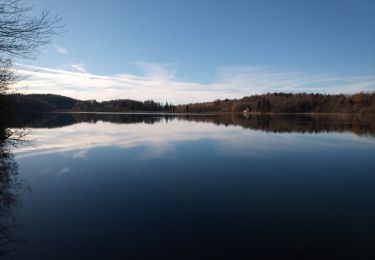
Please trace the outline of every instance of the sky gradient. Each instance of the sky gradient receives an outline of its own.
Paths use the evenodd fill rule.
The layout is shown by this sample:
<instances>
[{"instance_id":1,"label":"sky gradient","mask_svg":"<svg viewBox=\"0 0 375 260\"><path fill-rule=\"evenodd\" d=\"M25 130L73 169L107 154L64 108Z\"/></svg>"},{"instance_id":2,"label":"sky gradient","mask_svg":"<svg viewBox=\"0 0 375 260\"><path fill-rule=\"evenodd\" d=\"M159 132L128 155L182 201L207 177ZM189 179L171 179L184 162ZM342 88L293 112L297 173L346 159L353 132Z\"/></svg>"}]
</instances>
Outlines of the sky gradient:
<instances>
[{"instance_id":1,"label":"sky gradient","mask_svg":"<svg viewBox=\"0 0 375 260\"><path fill-rule=\"evenodd\" d=\"M35 7L36 12L47 9L63 18L66 32L55 37L51 45L44 47L35 61L20 61L19 70L28 77L17 86L19 90L26 93L55 93L82 99L92 99L103 100L125 98L141 100L152 99L162 102L180 103L213 100L219 98L238 98L247 95L279 91L290 92L349 93L375 90L375 15L375 2L363 0L321 0L309 1L245 0L219 1L129 0L119 1L29 0Z\"/></svg>"}]
</instances>

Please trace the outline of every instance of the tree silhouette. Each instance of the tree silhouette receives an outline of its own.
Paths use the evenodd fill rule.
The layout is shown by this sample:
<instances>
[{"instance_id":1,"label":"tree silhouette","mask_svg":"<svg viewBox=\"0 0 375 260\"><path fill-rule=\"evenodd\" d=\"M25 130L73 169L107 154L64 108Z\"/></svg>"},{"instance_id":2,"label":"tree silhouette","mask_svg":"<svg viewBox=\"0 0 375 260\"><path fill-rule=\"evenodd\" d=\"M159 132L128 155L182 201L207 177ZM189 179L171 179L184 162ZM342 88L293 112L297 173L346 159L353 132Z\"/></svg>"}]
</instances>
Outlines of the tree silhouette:
<instances>
[{"instance_id":1,"label":"tree silhouette","mask_svg":"<svg viewBox=\"0 0 375 260\"><path fill-rule=\"evenodd\" d=\"M13 66L15 59L28 59L34 57L39 47L50 42L52 36L61 30L61 19L58 17L51 17L50 12L43 12L38 16L34 16L32 7L24 5L22 0L0 0L0 94L6 93L9 89L19 78L14 69Z\"/></svg>"}]
</instances>

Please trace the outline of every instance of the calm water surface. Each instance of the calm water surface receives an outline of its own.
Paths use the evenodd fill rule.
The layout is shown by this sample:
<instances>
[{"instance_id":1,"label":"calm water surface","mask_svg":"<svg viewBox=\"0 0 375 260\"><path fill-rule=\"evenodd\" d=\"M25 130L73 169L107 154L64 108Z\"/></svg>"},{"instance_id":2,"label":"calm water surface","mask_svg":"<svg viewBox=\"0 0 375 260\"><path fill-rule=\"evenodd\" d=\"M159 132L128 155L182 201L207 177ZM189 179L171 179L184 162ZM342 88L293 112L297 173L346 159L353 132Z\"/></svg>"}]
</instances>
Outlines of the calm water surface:
<instances>
[{"instance_id":1,"label":"calm water surface","mask_svg":"<svg viewBox=\"0 0 375 260\"><path fill-rule=\"evenodd\" d=\"M11 259L264 259L272 258L305 259L374 259L375 253L375 122L372 118L289 116L179 116L148 115L61 114L38 116L18 122L13 128L30 128L29 141L13 149L20 184L25 188L17 189L18 203L12 210L9 230L17 245L9 243L10 251L3 255Z\"/></svg>"}]
</instances>

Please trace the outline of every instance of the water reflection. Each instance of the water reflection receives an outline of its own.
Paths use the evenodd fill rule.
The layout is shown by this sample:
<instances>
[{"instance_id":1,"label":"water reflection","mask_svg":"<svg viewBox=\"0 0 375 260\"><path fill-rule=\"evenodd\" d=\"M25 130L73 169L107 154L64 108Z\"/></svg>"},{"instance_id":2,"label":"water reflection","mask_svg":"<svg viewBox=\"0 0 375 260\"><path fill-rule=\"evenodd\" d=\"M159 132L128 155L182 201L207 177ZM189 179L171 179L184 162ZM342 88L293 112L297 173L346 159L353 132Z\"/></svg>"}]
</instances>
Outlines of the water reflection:
<instances>
[{"instance_id":1,"label":"water reflection","mask_svg":"<svg viewBox=\"0 0 375 260\"><path fill-rule=\"evenodd\" d=\"M17 211L20 204L20 198L19 200L20 190L29 189L27 184L19 179L18 165L11 150L11 147L23 141L25 137L24 131L12 131L6 128L0 126L0 257L8 256L17 251L26 241L25 237L19 232L17 222Z\"/></svg>"},{"instance_id":2,"label":"water reflection","mask_svg":"<svg viewBox=\"0 0 375 260\"><path fill-rule=\"evenodd\" d=\"M211 140L215 142L217 152L229 156L266 156L270 152L275 151L317 149L321 146L345 147L350 140L355 140L360 145L373 145L375 141L373 138L359 138L364 135L373 135L375 127L375 121L368 117L348 116L335 117L331 116L260 116L226 115L222 116L208 115L159 115L129 114L80 114L47 114L24 118L18 121L14 127L33 127L33 146L24 146L17 150L17 158L59 152L75 158L85 158L88 151L94 148L105 147L114 147L125 148L144 147L141 153L135 155L136 159L165 158L175 158L177 144L183 141ZM328 138L323 138L327 133L332 133ZM314 133L314 135L302 135L305 133ZM345 134L334 134L339 132Z\"/></svg>"},{"instance_id":3,"label":"water reflection","mask_svg":"<svg viewBox=\"0 0 375 260\"><path fill-rule=\"evenodd\" d=\"M16 149L15 154L21 176L28 179L32 185L34 192L22 197L23 202L21 222L27 229L29 241L18 253L17 259L258 259L274 259L286 257L293 259L341 259L349 256L353 259L370 256L375 233L374 186L375 182L374 167L375 139L373 135L373 121L366 117L260 116L225 115L220 117L211 115L196 116L188 115L50 114L21 119L11 127L34 127L31 135L32 145L22 145Z\"/></svg>"},{"instance_id":4,"label":"water reflection","mask_svg":"<svg viewBox=\"0 0 375 260\"><path fill-rule=\"evenodd\" d=\"M217 125L234 126L240 126L251 129L279 133L309 133L332 132L351 132L360 135L370 135L375 136L375 120L374 116L353 115L250 115L234 114L212 115L162 114L129 114L83 113L47 113L43 114L27 114L20 117L11 126L17 128L27 127L36 128L53 128L62 127L84 122L87 123L107 122L119 124L132 124L141 123L152 124L163 121L167 122L176 120L213 123Z\"/></svg>"}]
</instances>

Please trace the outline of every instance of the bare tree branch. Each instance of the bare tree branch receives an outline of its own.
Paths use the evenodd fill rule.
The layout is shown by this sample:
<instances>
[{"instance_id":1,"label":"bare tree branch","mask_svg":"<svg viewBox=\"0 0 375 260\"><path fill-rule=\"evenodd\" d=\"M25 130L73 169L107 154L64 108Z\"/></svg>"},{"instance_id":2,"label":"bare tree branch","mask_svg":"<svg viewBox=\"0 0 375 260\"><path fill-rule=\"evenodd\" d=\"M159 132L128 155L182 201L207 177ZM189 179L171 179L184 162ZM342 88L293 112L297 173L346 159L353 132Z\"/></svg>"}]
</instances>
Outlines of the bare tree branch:
<instances>
[{"instance_id":1,"label":"bare tree branch","mask_svg":"<svg viewBox=\"0 0 375 260\"><path fill-rule=\"evenodd\" d=\"M51 40L52 36L62 31L63 27L61 23L61 18L51 15L49 11L42 12L39 16L36 16L32 13L33 9L31 6L25 6L22 0L0 0L0 94L4 94L16 82L18 78L13 67L13 62L15 58L28 59L33 58L37 54L38 49L41 45L48 44Z\"/></svg>"}]
</instances>

